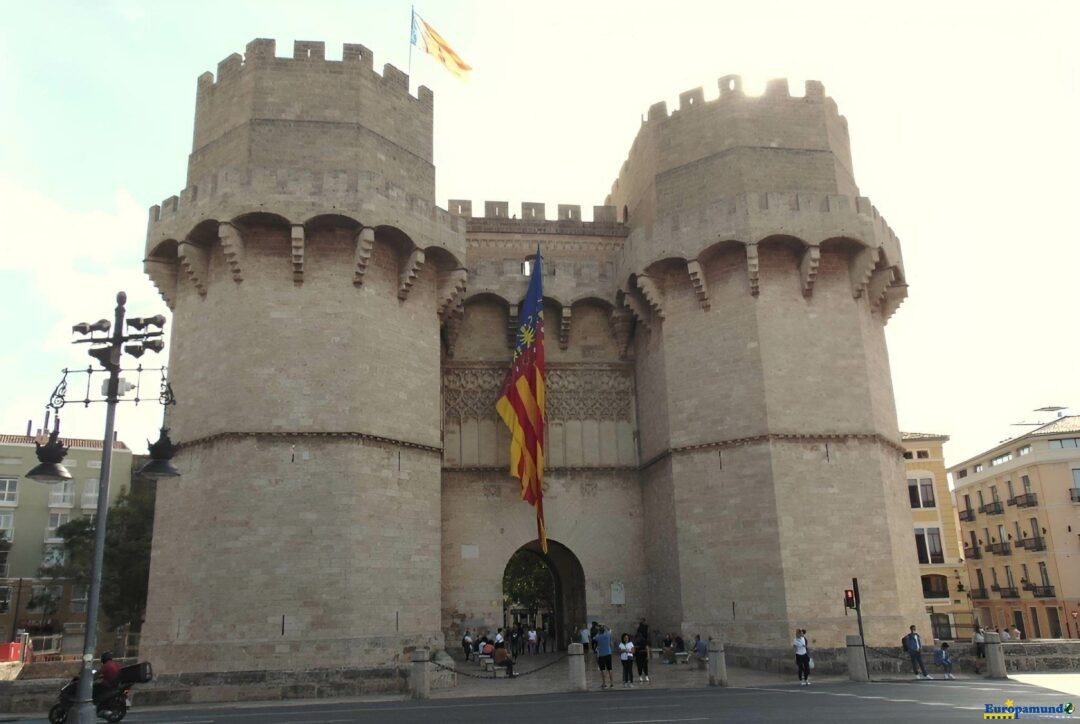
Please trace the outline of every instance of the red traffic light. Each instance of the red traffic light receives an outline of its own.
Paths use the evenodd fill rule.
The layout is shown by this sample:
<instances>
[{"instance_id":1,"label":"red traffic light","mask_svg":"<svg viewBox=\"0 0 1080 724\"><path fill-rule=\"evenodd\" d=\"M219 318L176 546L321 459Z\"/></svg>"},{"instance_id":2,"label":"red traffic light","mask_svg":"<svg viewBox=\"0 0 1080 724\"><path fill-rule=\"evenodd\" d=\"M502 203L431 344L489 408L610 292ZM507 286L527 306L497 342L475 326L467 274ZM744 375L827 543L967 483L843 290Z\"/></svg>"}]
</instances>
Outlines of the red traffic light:
<instances>
[{"instance_id":1,"label":"red traffic light","mask_svg":"<svg viewBox=\"0 0 1080 724\"><path fill-rule=\"evenodd\" d=\"M857 608L857 603L854 590L852 589L845 589L844 594L844 604L846 608L855 609Z\"/></svg>"}]
</instances>

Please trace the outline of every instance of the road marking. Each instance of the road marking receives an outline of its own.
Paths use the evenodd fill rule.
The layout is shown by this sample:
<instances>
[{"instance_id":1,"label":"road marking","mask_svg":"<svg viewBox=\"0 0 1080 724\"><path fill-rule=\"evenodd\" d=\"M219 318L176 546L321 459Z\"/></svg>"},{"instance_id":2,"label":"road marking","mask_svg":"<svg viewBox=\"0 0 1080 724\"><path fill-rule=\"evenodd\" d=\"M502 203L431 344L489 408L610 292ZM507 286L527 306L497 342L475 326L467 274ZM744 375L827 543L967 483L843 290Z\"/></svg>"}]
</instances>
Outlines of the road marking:
<instances>
[{"instance_id":1,"label":"road marking","mask_svg":"<svg viewBox=\"0 0 1080 724\"><path fill-rule=\"evenodd\" d=\"M613 722L609 722L609 724L651 724L663 722L677 722L700 721L705 721L709 719L706 717L699 717L695 718L663 719L641 720L629 720Z\"/></svg>"},{"instance_id":2,"label":"road marking","mask_svg":"<svg viewBox=\"0 0 1080 724\"><path fill-rule=\"evenodd\" d=\"M897 699L879 696L870 696L850 694L843 694L818 690L800 692L790 689L780 689L757 687L747 687L755 690L794 694L798 693L814 695L837 696L847 696L862 699L882 700L894 703L911 703L923 705L930 705L945 706L960 709L970 709L973 707L964 707L949 703L927 702L917 700L905 699Z\"/></svg>"}]
</instances>

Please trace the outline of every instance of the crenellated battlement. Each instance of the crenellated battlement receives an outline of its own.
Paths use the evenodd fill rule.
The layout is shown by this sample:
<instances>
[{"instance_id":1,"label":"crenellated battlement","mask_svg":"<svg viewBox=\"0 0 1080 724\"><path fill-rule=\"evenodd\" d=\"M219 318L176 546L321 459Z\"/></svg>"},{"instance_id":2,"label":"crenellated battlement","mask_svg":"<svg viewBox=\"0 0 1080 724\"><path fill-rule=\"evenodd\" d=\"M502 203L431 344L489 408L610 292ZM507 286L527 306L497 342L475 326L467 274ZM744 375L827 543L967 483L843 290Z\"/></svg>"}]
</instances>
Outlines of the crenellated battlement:
<instances>
[{"instance_id":1,"label":"crenellated battlement","mask_svg":"<svg viewBox=\"0 0 1080 724\"><path fill-rule=\"evenodd\" d=\"M247 43L244 56L234 52L218 63L216 75L208 71L199 76L197 88L198 96L217 91L236 80L247 70L262 68L272 68L279 71L334 73L362 73L379 82L388 89L429 108L433 106L433 93L425 86L420 86L416 96L411 96L409 76L392 64L384 64L381 75L374 70L374 56L371 50L361 44L343 43L341 60L326 59L326 42L296 40L293 44L293 56L276 56L276 40L260 38Z\"/></svg>"},{"instance_id":2,"label":"crenellated battlement","mask_svg":"<svg viewBox=\"0 0 1080 724\"><path fill-rule=\"evenodd\" d=\"M719 95L708 101L701 86L679 94L678 108L669 112L666 100L650 106L606 202L624 209L630 224L646 223L672 210L711 203L710 196L749 191L790 190L858 195L851 164L847 123L819 81L806 81L803 96L792 96L787 79L769 80L762 95L746 95L741 78L732 74L718 79Z\"/></svg>"},{"instance_id":3,"label":"crenellated battlement","mask_svg":"<svg viewBox=\"0 0 1080 724\"><path fill-rule=\"evenodd\" d=\"M521 202L518 214L511 214L509 202L503 201L484 201L484 216L474 216L472 200L450 199L448 205L450 216L466 219L468 231L574 234L625 236L629 228L618 221L617 209L613 206L593 206L592 221L583 221L581 206L572 204L557 204L556 218L547 219L546 204L538 202Z\"/></svg>"}]
</instances>

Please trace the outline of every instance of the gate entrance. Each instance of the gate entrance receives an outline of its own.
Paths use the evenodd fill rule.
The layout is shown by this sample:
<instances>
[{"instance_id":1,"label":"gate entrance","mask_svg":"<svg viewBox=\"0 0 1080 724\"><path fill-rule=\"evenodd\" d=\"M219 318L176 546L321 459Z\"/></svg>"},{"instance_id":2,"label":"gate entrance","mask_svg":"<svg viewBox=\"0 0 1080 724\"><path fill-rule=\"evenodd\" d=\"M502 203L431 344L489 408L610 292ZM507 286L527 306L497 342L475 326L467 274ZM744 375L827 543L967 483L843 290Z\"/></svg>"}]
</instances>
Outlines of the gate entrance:
<instances>
[{"instance_id":1,"label":"gate entrance","mask_svg":"<svg viewBox=\"0 0 1080 724\"><path fill-rule=\"evenodd\" d=\"M518 549L511 557L504 570L503 582L504 626L508 628L520 623L527 629L532 624L543 630L548 642L548 650L565 650L569 642L578 640L576 633L586 621L585 576L580 562L570 549L554 540L548 539L548 554L542 553L538 539L534 540Z\"/></svg>"}]
</instances>

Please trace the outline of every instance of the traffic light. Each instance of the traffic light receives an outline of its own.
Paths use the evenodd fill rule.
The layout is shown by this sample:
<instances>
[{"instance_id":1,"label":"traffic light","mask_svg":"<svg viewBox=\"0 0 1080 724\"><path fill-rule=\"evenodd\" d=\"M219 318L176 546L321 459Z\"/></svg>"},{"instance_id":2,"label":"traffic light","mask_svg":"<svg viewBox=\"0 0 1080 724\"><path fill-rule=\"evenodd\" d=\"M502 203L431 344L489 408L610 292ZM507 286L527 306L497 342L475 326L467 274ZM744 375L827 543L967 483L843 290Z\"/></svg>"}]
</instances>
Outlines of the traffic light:
<instances>
[{"instance_id":1,"label":"traffic light","mask_svg":"<svg viewBox=\"0 0 1080 724\"><path fill-rule=\"evenodd\" d=\"M845 589L844 594L844 602L845 608L854 609L858 608L854 589Z\"/></svg>"}]
</instances>

